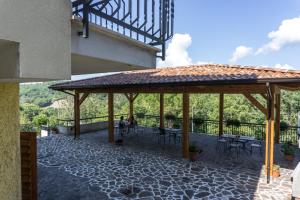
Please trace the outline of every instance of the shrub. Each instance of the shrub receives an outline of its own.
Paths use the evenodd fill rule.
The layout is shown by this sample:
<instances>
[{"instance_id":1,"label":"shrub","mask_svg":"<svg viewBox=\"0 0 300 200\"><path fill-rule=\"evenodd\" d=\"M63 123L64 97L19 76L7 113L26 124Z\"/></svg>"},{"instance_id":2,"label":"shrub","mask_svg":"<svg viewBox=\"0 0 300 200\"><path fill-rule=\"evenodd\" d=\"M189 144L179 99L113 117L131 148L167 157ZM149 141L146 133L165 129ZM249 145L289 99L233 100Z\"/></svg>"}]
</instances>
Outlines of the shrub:
<instances>
[{"instance_id":1,"label":"shrub","mask_svg":"<svg viewBox=\"0 0 300 200\"><path fill-rule=\"evenodd\" d=\"M190 145L189 148L189 152L198 152L197 146L195 145Z\"/></svg>"},{"instance_id":2,"label":"shrub","mask_svg":"<svg viewBox=\"0 0 300 200\"><path fill-rule=\"evenodd\" d=\"M289 124L286 122L282 121L281 123L280 121L280 131L283 131L281 132L286 131L289 129Z\"/></svg>"},{"instance_id":3,"label":"shrub","mask_svg":"<svg viewBox=\"0 0 300 200\"><path fill-rule=\"evenodd\" d=\"M287 142L283 144L281 148L282 152L286 155L290 155L294 156L295 152L295 150L292 144L292 142Z\"/></svg>"},{"instance_id":4,"label":"shrub","mask_svg":"<svg viewBox=\"0 0 300 200\"><path fill-rule=\"evenodd\" d=\"M136 117L142 119L145 117L145 113L136 113Z\"/></svg>"},{"instance_id":5,"label":"shrub","mask_svg":"<svg viewBox=\"0 0 300 200\"><path fill-rule=\"evenodd\" d=\"M231 126L240 127L241 126L241 122L239 120L235 119L229 119L227 120L226 121L226 126Z\"/></svg>"},{"instance_id":6,"label":"shrub","mask_svg":"<svg viewBox=\"0 0 300 200\"><path fill-rule=\"evenodd\" d=\"M204 124L205 120L204 118L198 117L196 118L195 119L194 117L193 122L195 126L200 126Z\"/></svg>"}]
</instances>

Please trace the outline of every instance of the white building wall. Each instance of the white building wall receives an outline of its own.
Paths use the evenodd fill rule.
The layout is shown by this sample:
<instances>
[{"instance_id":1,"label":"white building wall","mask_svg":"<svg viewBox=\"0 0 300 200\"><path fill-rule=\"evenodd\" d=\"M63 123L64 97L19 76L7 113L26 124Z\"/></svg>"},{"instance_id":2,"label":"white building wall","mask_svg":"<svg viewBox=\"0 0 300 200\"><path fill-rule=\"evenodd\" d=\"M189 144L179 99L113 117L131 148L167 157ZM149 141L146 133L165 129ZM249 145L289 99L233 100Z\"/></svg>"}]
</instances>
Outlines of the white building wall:
<instances>
[{"instance_id":1,"label":"white building wall","mask_svg":"<svg viewBox=\"0 0 300 200\"><path fill-rule=\"evenodd\" d=\"M60 79L69 79L71 74L71 21L71 4L70 0L0 0L0 40L4 41L11 41L19 44L19 57L9 57L6 62L11 64L1 67L0 81L26 81ZM4 44L0 41L0 49ZM16 63L12 71L12 63ZM9 59L15 60L10 63ZM7 72L4 77L3 71Z\"/></svg>"}]
</instances>

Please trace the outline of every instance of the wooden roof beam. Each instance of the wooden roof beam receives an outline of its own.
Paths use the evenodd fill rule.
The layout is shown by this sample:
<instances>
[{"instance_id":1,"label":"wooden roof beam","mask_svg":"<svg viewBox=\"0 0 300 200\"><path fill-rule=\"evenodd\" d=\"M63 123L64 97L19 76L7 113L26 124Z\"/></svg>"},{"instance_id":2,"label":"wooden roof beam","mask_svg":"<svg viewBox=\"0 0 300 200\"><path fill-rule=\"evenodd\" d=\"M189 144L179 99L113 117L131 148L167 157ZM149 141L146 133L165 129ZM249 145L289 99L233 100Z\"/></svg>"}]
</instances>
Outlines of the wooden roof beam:
<instances>
[{"instance_id":1,"label":"wooden roof beam","mask_svg":"<svg viewBox=\"0 0 300 200\"><path fill-rule=\"evenodd\" d=\"M183 92L190 93L213 93L217 94L221 93L228 94L242 94L246 93L251 94L257 94L266 93L266 89L265 85L257 84L254 84L250 85L235 85L213 86L176 86L178 87L173 86L141 87L136 87L116 88L112 88L84 89L80 89L80 92L84 93L86 92L93 93L148 93L185 93ZM127 94L127 98L130 96Z\"/></svg>"}]
</instances>

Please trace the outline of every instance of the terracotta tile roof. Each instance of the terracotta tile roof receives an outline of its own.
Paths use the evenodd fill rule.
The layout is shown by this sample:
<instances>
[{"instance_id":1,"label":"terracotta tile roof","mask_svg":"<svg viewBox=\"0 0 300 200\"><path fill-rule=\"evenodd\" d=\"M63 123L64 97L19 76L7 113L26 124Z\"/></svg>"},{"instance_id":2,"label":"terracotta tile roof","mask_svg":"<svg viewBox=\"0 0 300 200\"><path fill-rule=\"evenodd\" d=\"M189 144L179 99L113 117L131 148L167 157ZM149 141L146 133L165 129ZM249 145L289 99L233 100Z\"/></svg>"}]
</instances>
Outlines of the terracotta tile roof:
<instances>
[{"instance_id":1,"label":"terracotta tile roof","mask_svg":"<svg viewBox=\"0 0 300 200\"><path fill-rule=\"evenodd\" d=\"M213 84L217 83L222 84L249 83L260 82L275 81L273 80L279 81L285 79L285 83L289 79L300 83L300 71L278 69L262 67L256 67L233 65L208 64L206 65L195 65L183 67L177 67L161 68L145 70L131 71L110 75L75 81L71 81L50 86L50 88L58 90L75 89L80 88L84 89L93 88L125 87L132 86L141 86L168 85L172 84L176 85L199 84L197 85L206 84Z\"/></svg>"}]
</instances>

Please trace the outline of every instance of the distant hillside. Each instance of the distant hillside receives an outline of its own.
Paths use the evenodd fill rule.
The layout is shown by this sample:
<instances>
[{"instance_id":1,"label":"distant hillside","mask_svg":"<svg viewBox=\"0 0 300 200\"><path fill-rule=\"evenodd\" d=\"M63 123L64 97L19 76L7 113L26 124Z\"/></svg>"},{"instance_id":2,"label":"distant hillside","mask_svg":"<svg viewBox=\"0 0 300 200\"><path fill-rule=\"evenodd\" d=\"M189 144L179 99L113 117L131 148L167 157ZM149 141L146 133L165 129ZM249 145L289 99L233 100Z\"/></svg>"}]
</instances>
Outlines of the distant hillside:
<instances>
[{"instance_id":1,"label":"distant hillside","mask_svg":"<svg viewBox=\"0 0 300 200\"><path fill-rule=\"evenodd\" d=\"M66 94L48 89L48 86L56 82L45 82L47 83L26 84L22 84L20 88L20 100L21 114L24 113L23 121L29 124L31 120L27 120L44 113L47 116L65 118L69 118L73 116L72 98ZM225 95L224 110L224 119L237 119L243 122L264 123L265 119L262 113L255 108L241 95ZM218 120L218 103L219 102L218 95L214 94L198 94L196 95L191 95L191 110L194 116L200 116L206 119ZM297 125L297 114L300 109L300 92L291 92L283 91L281 107L282 120L285 121L291 125ZM83 104L81 108L81 117L87 117L107 115L107 102L106 95L94 95L89 96ZM159 115L159 99L157 94L140 94L135 102L134 107L135 112L142 112L149 115ZM182 102L180 94L165 94L165 112L172 112L178 117L182 116ZM128 113L128 102L123 94L118 94L115 99L115 113ZM259 101L265 104L265 100L258 94ZM65 106L61 106L62 102Z\"/></svg>"},{"instance_id":2,"label":"distant hillside","mask_svg":"<svg viewBox=\"0 0 300 200\"><path fill-rule=\"evenodd\" d=\"M65 94L61 92L54 91L48 88L48 87L57 82L46 82L44 83L25 84L21 84L20 89L20 103L21 105L25 103L34 104L39 106L40 107L45 107L49 106L55 101L59 99L62 99L66 97L66 94Z\"/></svg>"}]
</instances>

